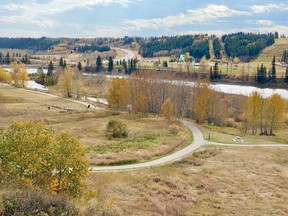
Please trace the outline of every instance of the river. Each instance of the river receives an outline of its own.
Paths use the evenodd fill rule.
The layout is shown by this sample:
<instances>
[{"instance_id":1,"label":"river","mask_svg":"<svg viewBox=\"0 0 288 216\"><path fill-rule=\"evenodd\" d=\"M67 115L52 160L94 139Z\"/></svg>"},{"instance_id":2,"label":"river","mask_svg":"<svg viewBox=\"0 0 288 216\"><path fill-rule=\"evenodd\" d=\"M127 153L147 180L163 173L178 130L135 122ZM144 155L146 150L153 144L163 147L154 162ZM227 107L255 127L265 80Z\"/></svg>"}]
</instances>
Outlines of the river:
<instances>
[{"instance_id":1,"label":"river","mask_svg":"<svg viewBox=\"0 0 288 216\"><path fill-rule=\"evenodd\" d=\"M234 94L248 96L254 91L256 91L260 93L264 98L270 97L271 95L276 93L280 95L287 100L288 100L288 90L282 89L262 88L261 88L250 86L233 85L229 84L210 84L212 88L216 91L225 93L230 94ZM27 68L27 72L30 74L35 73L37 72L37 68ZM188 81L184 81L185 84L189 86L194 86L196 82ZM114 76L107 75L107 78L115 78L116 76ZM176 80L172 83L176 84L181 82L182 83L181 81L176 81ZM47 69L43 69L43 73L47 73ZM117 76L118 77L120 77L121 76Z\"/></svg>"}]
</instances>

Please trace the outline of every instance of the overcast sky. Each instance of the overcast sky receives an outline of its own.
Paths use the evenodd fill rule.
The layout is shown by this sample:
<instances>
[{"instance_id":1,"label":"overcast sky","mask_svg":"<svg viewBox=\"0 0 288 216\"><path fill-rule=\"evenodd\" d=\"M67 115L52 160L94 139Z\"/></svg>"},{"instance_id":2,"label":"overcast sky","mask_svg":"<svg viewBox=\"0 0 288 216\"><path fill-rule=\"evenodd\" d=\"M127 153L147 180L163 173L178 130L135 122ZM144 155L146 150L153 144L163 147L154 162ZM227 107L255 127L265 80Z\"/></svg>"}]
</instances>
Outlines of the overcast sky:
<instances>
[{"instance_id":1,"label":"overcast sky","mask_svg":"<svg viewBox=\"0 0 288 216\"><path fill-rule=\"evenodd\" d=\"M101 37L105 36L110 37L137 36L154 36L205 33L220 35L226 33L230 33L242 31L247 32L260 32L262 33L279 31L279 33L288 35L288 1L258 0L221 0L223 1L202 0L90 0L1 0L0 15L0 36L11 37L39 37L43 36L54 37Z\"/></svg>"}]
</instances>

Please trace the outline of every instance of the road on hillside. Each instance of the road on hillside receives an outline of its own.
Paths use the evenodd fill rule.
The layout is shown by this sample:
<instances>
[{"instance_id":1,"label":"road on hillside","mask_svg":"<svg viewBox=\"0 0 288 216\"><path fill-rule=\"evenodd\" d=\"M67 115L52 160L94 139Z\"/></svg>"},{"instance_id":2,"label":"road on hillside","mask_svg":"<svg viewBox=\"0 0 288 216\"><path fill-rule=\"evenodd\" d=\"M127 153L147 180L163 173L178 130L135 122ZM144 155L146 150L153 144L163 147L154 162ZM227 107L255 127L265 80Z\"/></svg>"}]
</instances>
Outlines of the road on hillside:
<instances>
[{"instance_id":1,"label":"road on hillside","mask_svg":"<svg viewBox=\"0 0 288 216\"><path fill-rule=\"evenodd\" d=\"M123 61L123 60L127 61L135 58L135 54L131 51L126 49L118 48L113 48L113 49L121 51L125 53L125 56L121 58L118 58L116 57L115 61L121 61L119 60Z\"/></svg>"}]
</instances>

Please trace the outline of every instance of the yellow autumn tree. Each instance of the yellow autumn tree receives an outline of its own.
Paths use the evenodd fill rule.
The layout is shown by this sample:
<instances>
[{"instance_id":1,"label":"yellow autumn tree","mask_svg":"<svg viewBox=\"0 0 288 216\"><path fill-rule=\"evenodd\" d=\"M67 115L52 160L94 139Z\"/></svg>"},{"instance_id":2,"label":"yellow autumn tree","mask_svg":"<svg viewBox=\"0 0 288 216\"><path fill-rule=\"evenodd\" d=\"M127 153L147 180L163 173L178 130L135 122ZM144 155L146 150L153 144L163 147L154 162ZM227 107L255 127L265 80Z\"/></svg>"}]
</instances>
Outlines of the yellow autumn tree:
<instances>
[{"instance_id":1,"label":"yellow autumn tree","mask_svg":"<svg viewBox=\"0 0 288 216\"><path fill-rule=\"evenodd\" d=\"M201 72L205 72L207 68L207 60L205 54L201 59L199 65L199 71Z\"/></svg>"},{"instance_id":2,"label":"yellow autumn tree","mask_svg":"<svg viewBox=\"0 0 288 216\"><path fill-rule=\"evenodd\" d=\"M273 94L272 96L267 99L264 109L264 114L266 121L266 133L268 133L270 135L274 135L274 132L278 130L282 126L285 121L285 114L287 113L286 106L286 101L278 94Z\"/></svg>"},{"instance_id":3,"label":"yellow autumn tree","mask_svg":"<svg viewBox=\"0 0 288 216\"><path fill-rule=\"evenodd\" d=\"M78 98L79 98L82 96L86 95L87 90L85 86L86 86L85 83L83 76L77 68L65 67L60 73L59 77L58 86L62 93L64 97L69 97L67 98L74 96Z\"/></svg>"},{"instance_id":4,"label":"yellow autumn tree","mask_svg":"<svg viewBox=\"0 0 288 216\"><path fill-rule=\"evenodd\" d=\"M208 111L208 104L210 92L209 85L206 83L199 83L197 89L198 87L198 94L195 99L195 111L196 119L198 123L202 123L206 120Z\"/></svg>"},{"instance_id":5,"label":"yellow autumn tree","mask_svg":"<svg viewBox=\"0 0 288 216\"><path fill-rule=\"evenodd\" d=\"M80 144L78 140L65 131L55 135L51 129L52 128L46 128L43 122L24 122L22 123L14 122L7 128L0 131L0 169L3 176L6 176L9 181L19 184L19 186L31 186L51 192L64 193L70 196L76 196L80 195L82 190L85 185L85 179L88 168L88 164L85 155L84 147Z\"/></svg>"},{"instance_id":6,"label":"yellow autumn tree","mask_svg":"<svg viewBox=\"0 0 288 216\"><path fill-rule=\"evenodd\" d=\"M186 62L190 61L190 53L188 52L186 52L184 56L184 61Z\"/></svg>"},{"instance_id":7,"label":"yellow autumn tree","mask_svg":"<svg viewBox=\"0 0 288 216\"><path fill-rule=\"evenodd\" d=\"M74 71L69 67L65 67L63 71L61 72L59 76L59 80L58 85L64 97L72 97L73 87L73 83Z\"/></svg>"},{"instance_id":8,"label":"yellow autumn tree","mask_svg":"<svg viewBox=\"0 0 288 216\"><path fill-rule=\"evenodd\" d=\"M168 100L167 98L163 104L162 103L161 109L161 113L163 117L169 121L175 117L175 108L170 98L168 98Z\"/></svg>"},{"instance_id":9,"label":"yellow autumn tree","mask_svg":"<svg viewBox=\"0 0 288 216\"><path fill-rule=\"evenodd\" d=\"M263 110L264 100L262 96L257 92L255 91L251 93L247 99L247 107L245 113L245 117L247 121L248 125L251 129L252 131L252 135L256 134L258 126L262 127L261 126L263 121Z\"/></svg>"},{"instance_id":10,"label":"yellow autumn tree","mask_svg":"<svg viewBox=\"0 0 288 216\"><path fill-rule=\"evenodd\" d=\"M13 73L12 71L12 76L13 84L17 87L25 87L25 82L29 80L29 78L27 70L26 65L22 63L13 62L10 64L10 68L11 66Z\"/></svg>"},{"instance_id":11,"label":"yellow autumn tree","mask_svg":"<svg viewBox=\"0 0 288 216\"><path fill-rule=\"evenodd\" d=\"M11 74L7 72L5 72L5 71L1 66L0 68L0 82L5 83L11 83L12 79Z\"/></svg>"},{"instance_id":12,"label":"yellow autumn tree","mask_svg":"<svg viewBox=\"0 0 288 216\"><path fill-rule=\"evenodd\" d=\"M132 105L132 109L134 113L142 113L140 114L144 115L148 113L148 99L146 95L140 92L137 96L135 100L133 101Z\"/></svg>"},{"instance_id":13,"label":"yellow autumn tree","mask_svg":"<svg viewBox=\"0 0 288 216\"><path fill-rule=\"evenodd\" d=\"M110 106L115 109L126 109L128 104L129 98L129 89L127 80L123 78L124 79L118 78L116 78L112 80L110 87L107 94L107 100Z\"/></svg>"},{"instance_id":14,"label":"yellow autumn tree","mask_svg":"<svg viewBox=\"0 0 288 216\"><path fill-rule=\"evenodd\" d=\"M53 187L53 191L60 193L65 193L69 195L77 196L81 195L86 186L86 177L88 169L88 161L85 155L85 150L84 146L80 143L78 139L73 137L69 132L66 131L58 133L54 139L53 147L52 151L54 155L53 159L53 163L54 173L52 177Z\"/></svg>"}]
</instances>

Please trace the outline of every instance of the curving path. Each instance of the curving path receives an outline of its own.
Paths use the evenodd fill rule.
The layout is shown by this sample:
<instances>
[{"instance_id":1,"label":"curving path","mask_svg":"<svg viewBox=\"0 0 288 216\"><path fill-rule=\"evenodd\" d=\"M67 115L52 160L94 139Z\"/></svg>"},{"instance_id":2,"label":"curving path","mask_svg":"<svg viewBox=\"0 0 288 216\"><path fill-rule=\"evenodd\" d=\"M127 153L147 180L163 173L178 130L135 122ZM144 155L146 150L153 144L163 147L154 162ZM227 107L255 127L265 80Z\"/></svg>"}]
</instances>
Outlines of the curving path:
<instances>
[{"instance_id":1,"label":"curving path","mask_svg":"<svg viewBox=\"0 0 288 216\"><path fill-rule=\"evenodd\" d=\"M123 165L115 166L98 166L90 167L90 171L95 172L101 172L120 171L131 170L150 167L160 165L166 164L174 161L179 160L190 154L196 150L204 146L208 146L243 147L288 147L288 144L256 144L258 145L252 144L225 144L213 142L206 141L203 137L203 133L196 127L196 125L189 121L182 121L190 130L193 134L194 140L190 145L178 151L171 154L158 159L142 163L136 164ZM76 103L81 104L86 107L90 103L65 98L47 93L36 91L24 89L19 89L8 85L4 85L12 90L17 91L27 91L25 92L40 94L54 98L62 99L68 101ZM101 109L97 107L91 106L92 109Z\"/></svg>"},{"instance_id":2,"label":"curving path","mask_svg":"<svg viewBox=\"0 0 288 216\"><path fill-rule=\"evenodd\" d=\"M161 165L172 162L178 160L179 160L193 152L198 149L204 146L214 146L237 147L288 147L288 144L259 144L255 145L245 144L226 144L211 142L204 140L202 132L196 127L196 125L188 121L186 121L182 122L190 129L193 134L194 138L194 141L188 146L178 151L171 154L158 159L147 162L136 164L123 165L115 166L104 166L90 167L90 171L93 172L102 172L119 171L136 170L134 169L146 168L154 166Z\"/></svg>"}]
</instances>

